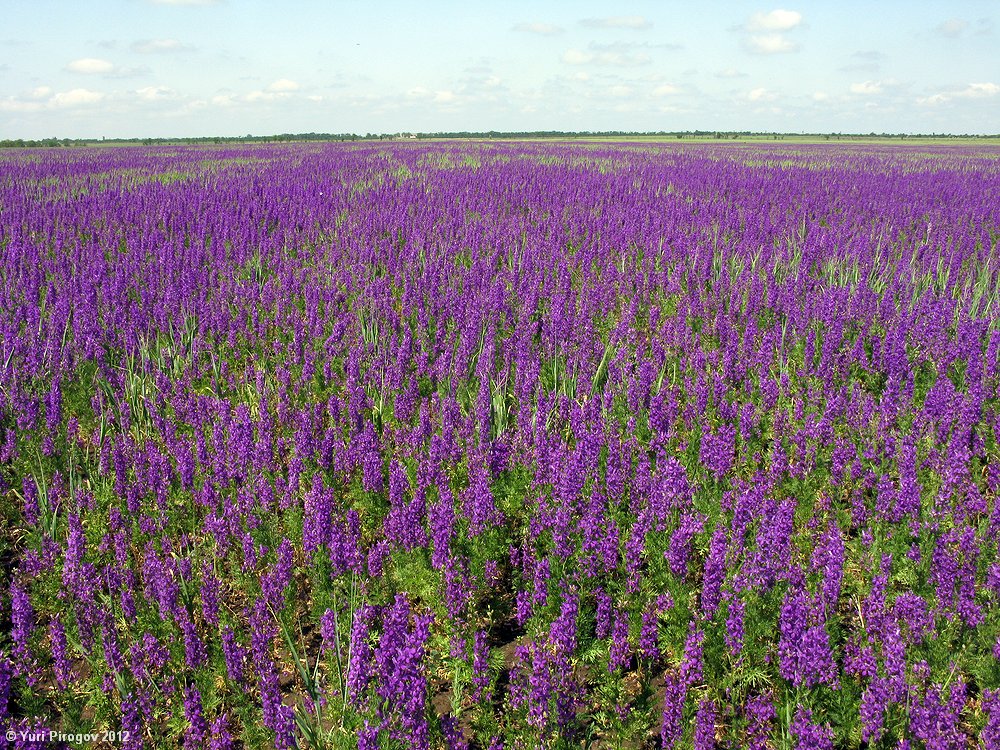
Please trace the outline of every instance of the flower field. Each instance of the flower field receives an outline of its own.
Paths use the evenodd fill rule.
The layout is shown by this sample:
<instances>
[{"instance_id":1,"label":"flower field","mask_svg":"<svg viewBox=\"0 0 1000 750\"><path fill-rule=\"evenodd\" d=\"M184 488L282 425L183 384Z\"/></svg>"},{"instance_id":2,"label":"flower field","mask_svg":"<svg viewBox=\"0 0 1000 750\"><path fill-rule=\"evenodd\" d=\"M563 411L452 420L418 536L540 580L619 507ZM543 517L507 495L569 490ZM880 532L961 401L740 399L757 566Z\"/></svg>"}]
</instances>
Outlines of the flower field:
<instances>
[{"instance_id":1,"label":"flower field","mask_svg":"<svg viewBox=\"0 0 1000 750\"><path fill-rule=\"evenodd\" d=\"M778 750L837 748L1000 749L1000 149L851 144L391 143L93 149L0 154L0 718L9 748L80 746L140 748L668 748Z\"/></svg>"}]
</instances>

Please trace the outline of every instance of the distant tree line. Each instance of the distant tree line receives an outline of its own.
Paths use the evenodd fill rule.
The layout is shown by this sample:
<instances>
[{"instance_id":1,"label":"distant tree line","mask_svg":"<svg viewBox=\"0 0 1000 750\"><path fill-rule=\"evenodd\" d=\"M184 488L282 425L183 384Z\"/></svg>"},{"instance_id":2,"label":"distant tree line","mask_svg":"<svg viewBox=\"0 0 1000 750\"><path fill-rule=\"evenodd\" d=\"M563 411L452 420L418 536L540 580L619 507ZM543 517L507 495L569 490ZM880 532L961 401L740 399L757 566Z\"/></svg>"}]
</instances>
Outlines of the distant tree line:
<instances>
[{"instance_id":1,"label":"distant tree line","mask_svg":"<svg viewBox=\"0 0 1000 750\"><path fill-rule=\"evenodd\" d=\"M755 131L722 131L691 130L687 131L499 131L477 132L468 131L415 133L417 139L536 139L613 138L633 137L640 138L687 138L710 139L765 138L771 139L800 138L823 138L827 140L842 140L879 138L890 139L939 139L970 138L987 139L998 138L1000 134L986 135L879 133L790 133Z\"/></svg>"},{"instance_id":2,"label":"distant tree line","mask_svg":"<svg viewBox=\"0 0 1000 750\"><path fill-rule=\"evenodd\" d=\"M749 131L722 131L691 130L687 131L453 131L367 134L345 133L285 133L268 135L216 136L166 138L62 139L54 137L42 139L0 139L0 148L42 148L124 144L129 145L206 144L355 141L411 139L474 139L478 140L531 139L640 138L712 139L719 140L745 138L782 140L786 138L822 138L826 140L887 139L997 139L1000 134L986 135L880 133L788 133Z\"/></svg>"},{"instance_id":3,"label":"distant tree line","mask_svg":"<svg viewBox=\"0 0 1000 750\"><path fill-rule=\"evenodd\" d=\"M30 148L61 147L123 144L128 145L202 144L257 143L267 143L301 141L350 141L384 139L396 137L392 135L361 135L350 133L284 133L271 135L219 136L156 138L70 139L48 138L39 140L23 139L0 139L0 148Z\"/></svg>"},{"instance_id":4,"label":"distant tree line","mask_svg":"<svg viewBox=\"0 0 1000 750\"><path fill-rule=\"evenodd\" d=\"M54 137L38 140L10 139L0 140L0 148L34 148L57 147L66 147L74 145L81 145L81 141L66 138L60 139Z\"/></svg>"}]
</instances>

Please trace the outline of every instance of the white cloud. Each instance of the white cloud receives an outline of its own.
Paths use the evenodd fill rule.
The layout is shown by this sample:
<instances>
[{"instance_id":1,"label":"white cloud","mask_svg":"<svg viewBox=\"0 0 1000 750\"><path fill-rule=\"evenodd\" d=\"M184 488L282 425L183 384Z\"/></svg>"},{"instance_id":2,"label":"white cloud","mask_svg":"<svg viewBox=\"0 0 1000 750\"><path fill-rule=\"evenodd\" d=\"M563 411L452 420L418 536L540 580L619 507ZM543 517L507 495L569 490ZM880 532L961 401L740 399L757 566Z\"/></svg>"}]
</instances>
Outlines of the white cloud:
<instances>
[{"instance_id":1,"label":"white cloud","mask_svg":"<svg viewBox=\"0 0 1000 750\"><path fill-rule=\"evenodd\" d=\"M95 104L106 98L104 93L82 88L78 88L67 91L53 93L51 88L47 86L41 86L32 90L29 94L16 97L10 97L0 100L0 110L12 112L34 112L43 110L66 109Z\"/></svg>"},{"instance_id":2,"label":"white cloud","mask_svg":"<svg viewBox=\"0 0 1000 750\"><path fill-rule=\"evenodd\" d=\"M918 97L916 101L918 105L929 106L935 106L947 102L951 99L951 96L939 93L928 97Z\"/></svg>"},{"instance_id":3,"label":"white cloud","mask_svg":"<svg viewBox=\"0 0 1000 750\"><path fill-rule=\"evenodd\" d=\"M879 81L863 81L865 82L855 83L850 85L850 92L855 94L868 95L873 95L881 93L883 89L883 84Z\"/></svg>"},{"instance_id":4,"label":"white cloud","mask_svg":"<svg viewBox=\"0 0 1000 750\"><path fill-rule=\"evenodd\" d=\"M283 78L273 82L267 87L268 91L276 93L286 93L296 91L300 88L299 84L292 80Z\"/></svg>"},{"instance_id":5,"label":"white cloud","mask_svg":"<svg viewBox=\"0 0 1000 750\"><path fill-rule=\"evenodd\" d=\"M752 15L747 24L747 29L751 31L786 31L797 27L802 22L802 16L799 12L780 9L776 9L766 13L759 12Z\"/></svg>"},{"instance_id":6,"label":"white cloud","mask_svg":"<svg viewBox=\"0 0 1000 750\"><path fill-rule=\"evenodd\" d=\"M659 86L653 90L652 95L658 97L668 96L680 93L680 88L670 83L666 83Z\"/></svg>"},{"instance_id":7,"label":"white cloud","mask_svg":"<svg viewBox=\"0 0 1000 750\"><path fill-rule=\"evenodd\" d=\"M814 101L823 101L827 100L830 96L825 92L821 91L817 91L813 93L812 97Z\"/></svg>"},{"instance_id":8,"label":"white cloud","mask_svg":"<svg viewBox=\"0 0 1000 750\"><path fill-rule=\"evenodd\" d=\"M956 94L956 96L968 98L982 98L994 96L1000 93L1000 87L995 83L987 82L985 83L971 83L964 89Z\"/></svg>"},{"instance_id":9,"label":"white cloud","mask_svg":"<svg viewBox=\"0 0 1000 750\"><path fill-rule=\"evenodd\" d=\"M717 73L717 77L724 78L733 78L744 77L748 74L742 72L735 68L729 67Z\"/></svg>"},{"instance_id":10,"label":"white cloud","mask_svg":"<svg viewBox=\"0 0 1000 750\"><path fill-rule=\"evenodd\" d=\"M219 0L147 0L153 4L161 5L184 6L204 6L218 4Z\"/></svg>"},{"instance_id":11,"label":"white cloud","mask_svg":"<svg viewBox=\"0 0 1000 750\"><path fill-rule=\"evenodd\" d=\"M592 62L594 58L593 54L584 52L576 49L570 49L565 52L562 57L563 62L570 64L577 65L586 64Z\"/></svg>"},{"instance_id":12,"label":"white cloud","mask_svg":"<svg viewBox=\"0 0 1000 750\"><path fill-rule=\"evenodd\" d=\"M799 12L782 9L776 9L765 13L760 11L754 14L737 30L743 33L745 46L752 53L765 55L795 52L800 46L786 36L786 32L792 31L802 24L802 16Z\"/></svg>"},{"instance_id":13,"label":"white cloud","mask_svg":"<svg viewBox=\"0 0 1000 750\"><path fill-rule=\"evenodd\" d=\"M251 103L261 101L272 101L278 98L280 95L270 91L254 90L248 93L244 96L244 100Z\"/></svg>"},{"instance_id":14,"label":"white cloud","mask_svg":"<svg viewBox=\"0 0 1000 750\"><path fill-rule=\"evenodd\" d=\"M962 19L953 18L945 21L936 27L936 31L943 36L950 38L958 38L968 26L968 22Z\"/></svg>"},{"instance_id":15,"label":"white cloud","mask_svg":"<svg viewBox=\"0 0 1000 750\"><path fill-rule=\"evenodd\" d=\"M173 98L175 93L172 89L161 86L147 86L136 90L136 93L141 100L149 102L160 101Z\"/></svg>"},{"instance_id":16,"label":"white cloud","mask_svg":"<svg viewBox=\"0 0 1000 750\"><path fill-rule=\"evenodd\" d=\"M513 25L512 30L514 31L549 36L563 33L564 29L554 24L533 22L535 23L523 22Z\"/></svg>"},{"instance_id":17,"label":"white cloud","mask_svg":"<svg viewBox=\"0 0 1000 750\"><path fill-rule=\"evenodd\" d=\"M108 75L111 77L120 79L141 77L148 76L150 72L149 68L144 66L137 66L135 67L115 67L113 71Z\"/></svg>"},{"instance_id":18,"label":"white cloud","mask_svg":"<svg viewBox=\"0 0 1000 750\"><path fill-rule=\"evenodd\" d=\"M188 48L176 39L148 39L146 40L139 40L131 45L132 51L144 54L175 53L183 51Z\"/></svg>"},{"instance_id":19,"label":"white cloud","mask_svg":"<svg viewBox=\"0 0 1000 750\"><path fill-rule=\"evenodd\" d=\"M1000 85L990 82L983 83L970 83L964 88L940 92L927 97L920 97L916 100L918 104L933 106L946 103L956 99L982 99L1000 95Z\"/></svg>"},{"instance_id":20,"label":"white cloud","mask_svg":"<svg viewBox=\"0 0 1000 750\"><path fill-rule=\"evenodd\" d=\"M101 101L105 96L103 93L81 88L77 88L69 91L56 93L49 101L49 105L58 108L65 108L95 104Z\"/></svg>"},{"instance_id":21,"label":"white cloud","mask_svg":"<svg viewBox=\"0 0 1000 750\"><path fill-rule=\"evenodd\" d=\"M274 81L265 88L252 90L241 96L228 92L224 92L212 98L212 103L218 106L228 106L241 100L250 103L279 101L288 99L294 91L301 89L298 83L289 79L280 79Z\"/></svg>"},{"instance_id":22,"label":"white cloud","mask_svg":"<svg viewBox=\"0 0 1000 750\"><path fill-rule=\"evenodd\" d=\"M37 111L43 108L43 103L36 101L27 101L13 97L8 97L0 101L0 111L15 112L30 112Z\"/></svg>"},{"instance_id":23,"label":"white cloud","mask_svg":"<svg viewBox=\"0 0 1000 750\"><path fill-rule=\"evenodd\" d=\"M627 47L619 45L599 45L591 44L588 50L570 49L563 54L562 61L572 65L582 65L591 64L621 67L630 67L648 64L651 60L649 56L643 53L635 54L627 51Z\"/></svg>"},{"instance_id":24,"label":"white cloud","mask_svg":"<svg viewBox=\"0 0 1000 750\"><path fill-rule=\"evenodd\" d=\"M198 99L187 102L182 106L178 114L182 114L194 112L198 112L208 106L208 102L202 99Z\"/></svg>"},{"instance_id":25,"label":"white cloud","mask_svg":"<svg viewBox=\"0 0 1000 750\"><path fill-rule=\"evenodd\" d=\"M753 51L760 54L771 54L793 52L798 49L798 45L779 33L774 34L754 35L750 36L747 41L749 48Z\"/></svg>"},{"instance_id":26,"label":"white cloud","mask_svg":"<svg viewBox=\"0 0 1000 750\"><path fill-rule=\"evenodd\" d=\"M652 23L643 16L612 16L614 17L596 18L590 18L580 21L581 25L591 28L644 30L652 27Z\"/></svg>"},{"instance_id":27,"label":"white cloud","mask_svg":"<svg viewBox=\"0 0 1000 750\"><path fill-rule=\"evenodd\" d=\"M746 98L750 101L757 102L772 101L778 98L776 94L763 87L757 87L747 93Z\"/></svg>"},{"instance_id":28,"label":"white cloud","mask_svg":"<svg viewBox=\"0 0 1000 750\"><path fill-rule=\"evenodd\" d=\"M94 58L81 58L71 62L66 66L66 70L77 73L90 74L105 74L114 71L114 66L110 61Z\"/></svg>"},{"instance_id":29,"label":"white cloud","mask_svg":"<svg viewBox=\"0 0 1000 750\"><path fill-rule=\"evenodd\" d=\"M436 104L445 105L458 103L459 97L453 90L438 90L432 91L423 86L417 86L406 91L405 96L409 100L421 102L431 102Z\"/></svg>"}]
</instances>

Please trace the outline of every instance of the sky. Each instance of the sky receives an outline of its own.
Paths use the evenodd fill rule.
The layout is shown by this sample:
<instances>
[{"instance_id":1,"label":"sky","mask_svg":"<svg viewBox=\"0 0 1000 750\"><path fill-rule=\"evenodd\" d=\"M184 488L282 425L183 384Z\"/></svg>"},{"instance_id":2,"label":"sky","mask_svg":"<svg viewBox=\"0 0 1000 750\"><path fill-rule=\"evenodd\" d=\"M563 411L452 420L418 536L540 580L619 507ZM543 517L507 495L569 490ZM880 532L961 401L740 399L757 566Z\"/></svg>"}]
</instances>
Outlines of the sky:
<instances>
[{"instance_id":1,"label":"sky","mask_svg":"<svg viewBox=\"0 0 1000 750\"><path fill-rule=\"evenodd\" d=\"M683 130L854 133L1000 133L1000 1L881 0L825 2L706 0L699 2L511 1L503 2L299 0L0 0L0 139L231 136L313 132L366 133L466 131L679 131Z\"/></svg>"}]
</instances>

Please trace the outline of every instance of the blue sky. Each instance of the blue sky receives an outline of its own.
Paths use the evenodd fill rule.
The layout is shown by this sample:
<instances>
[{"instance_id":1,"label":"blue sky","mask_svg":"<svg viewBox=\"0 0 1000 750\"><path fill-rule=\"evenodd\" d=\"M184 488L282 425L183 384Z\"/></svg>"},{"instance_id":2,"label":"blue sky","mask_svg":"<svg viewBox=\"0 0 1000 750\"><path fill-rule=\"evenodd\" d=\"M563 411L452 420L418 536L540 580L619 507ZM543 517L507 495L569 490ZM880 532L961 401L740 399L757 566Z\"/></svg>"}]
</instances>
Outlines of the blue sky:
<instances>
[{"instance_id":1,"label":"blue sky","mask_svg":"<svg viewBox=\"0 0 1000 750\"><path fill-rule=\"evenodd\" d=\"M785 132L907 132L996 133L1000 131L1000 8L997 1L749 2L511 2L501 3L230 0L2 0L0 38L0 138L87 137L142 137L263 134L286 132L373 132L469 130L773 130Z\"/></svg>"}]
</instances>

